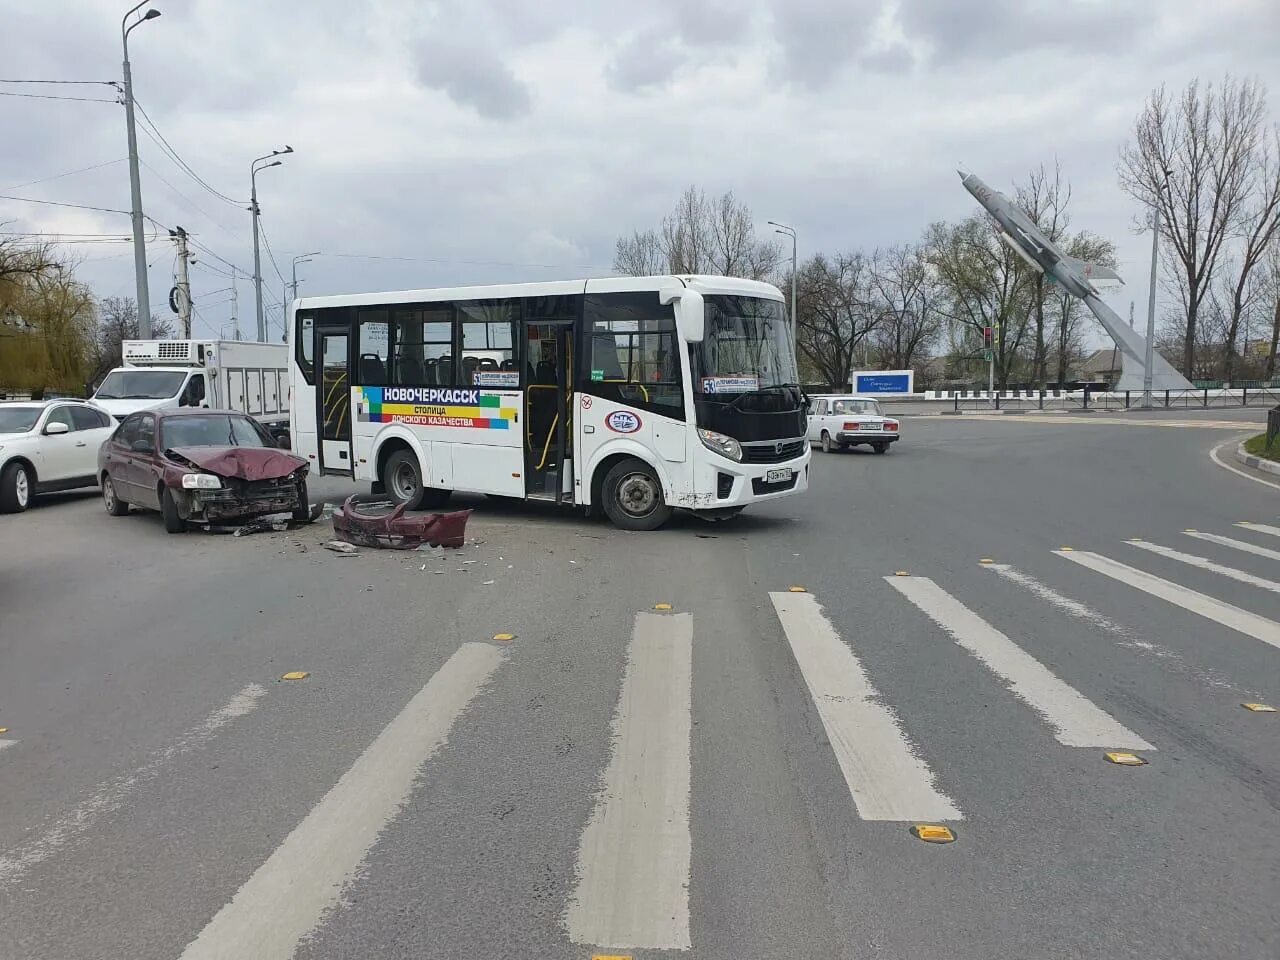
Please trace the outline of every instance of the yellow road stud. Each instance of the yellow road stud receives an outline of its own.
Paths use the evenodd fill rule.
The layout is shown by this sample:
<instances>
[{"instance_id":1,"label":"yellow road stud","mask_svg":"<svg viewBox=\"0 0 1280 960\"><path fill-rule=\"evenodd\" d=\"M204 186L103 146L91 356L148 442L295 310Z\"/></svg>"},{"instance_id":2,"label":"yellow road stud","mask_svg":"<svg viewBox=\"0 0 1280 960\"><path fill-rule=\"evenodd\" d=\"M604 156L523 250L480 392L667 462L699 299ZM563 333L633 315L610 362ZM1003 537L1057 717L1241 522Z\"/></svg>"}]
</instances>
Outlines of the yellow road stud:
<instances>
[{"instance_id":1,"label":"yellow road stud","mask_svg":"<svg viewBox=\"0 0 1280 960\"><path fill-rule=\"evenodd\" d=\"M1273 713L1277 712L1277 708L1268 704L1258 703L1243 703L1242 706L1246 709L1252 712L1256 712ZM0 733L5 731L1 728Z\"/></svg>"},{"instance_id":2,"label":"yellow road stud","mask_svg":"<svg viewBox=\"0 0 1280 960\"><path fill-rule=\"evenodd\" d=\"M788 588L789 592L794 593L808 593L807 589L803 586L797 585L793 585Z\"/></svg>"},{"instance_id":3,"label":"yellow road stud","mask_svg":"<svg viewBox=\"0 0 1280 960\"><path fill-rule=\"evenodd\" d=\"M593 955L591 960L632 960L632 955Z\"/></svg>"},{"instance_id":4,"label":"yellow road stud","mask_svg":"<svg viewBox=\"0 0 1280 960\"><path fill-rule=\"evenodd\" d=\"M895 576L904 577L910 576L909 571L905 570L895 570Z\"/></svg>"},{"instance_id":5,"label":"yellow road stud","mask_svg":"<svg viewBox=\"0 0 1280 960\"><path fill-rule=\"evenodd\" d=\"M1194 533L1199 532L1194 528L1187 528L1183 530L1186 533Z\"/></svg>"},{"instance_id":6,"label":"yellow road stud","mask_svg":"<svg viewBox=\"0 0 1280 960\"><path fill-rule=\"evenodd\" d=\"M0 735L7 733L9 728L5 727L0 727Z\"/></svg>"},{"instance_id":7,"label":"yellow road stud","mask_svg":"<svg viewBox=\"0 0 1280 960\"><path fill-rule=\"evenodd\" d=\"M654 609L660 611L669 611L673 609L671 603L657 603L654 605Z\"/></svg>"},{"instance_id":8,"label":"yellow road stud","mask_svg":"<svg viewBox=\"0 0 1280 960\"><path fill-rule=\"evenodd\" d=\"M981 558L979 561L980 564L986 565L993 564L994 560L990 558Z\"/></svg>"},{"instance_id":9,"label":"yellow road stud","mask_svg":"<svg viewBox=\"0 0 1280 960\"><path fill-rule=\"evenodd\" d=\"M516 635L512 633L497 633L491 638L495 641L508 642L514 640Z\"/></svg>"},{"instance_id":10,"label":"yellow road stud","mask_svg":"<svg viewBox=\"0 0 1280 960\"><path fill-rule=\"evenodd\" d=\"M934 824L916 824L911 827L911 833L919 839L931 843L947 843L954 842L955 836L947 826Z\"/></svg>"},{"instance_id":11,"label":"yellow road stud","mask_svg":"<svg viewBox=\"0 0 1280 960\"><path fill-rule=\"evenodd\" d=\"M288 681L303 680L310 676L308 671L293 671L284 674L280 679Z\"/></svg>"},{"instance_id":12,"label":"yellow road stud","mask_svg":"<svg viewBox=\"0 0 1280 960\"><path fill-rule=\"evenodd\" d=\"M1113 764L1135 766L1140 765L1144 765L1148 762L1137 755L1130 752L1107 752L1103 755L1107 761Z\"/></svg>"},{"instance_id":13,"label":"yellow road stud","mask_svg":"<svg viewBox=\"0 0 1280 960\"><path fill-rule=\"evenodd\" d=\"M1072 547L1068 546L1060 546L1060 552L1074 552Z\"/></svg>"}]
</instances>

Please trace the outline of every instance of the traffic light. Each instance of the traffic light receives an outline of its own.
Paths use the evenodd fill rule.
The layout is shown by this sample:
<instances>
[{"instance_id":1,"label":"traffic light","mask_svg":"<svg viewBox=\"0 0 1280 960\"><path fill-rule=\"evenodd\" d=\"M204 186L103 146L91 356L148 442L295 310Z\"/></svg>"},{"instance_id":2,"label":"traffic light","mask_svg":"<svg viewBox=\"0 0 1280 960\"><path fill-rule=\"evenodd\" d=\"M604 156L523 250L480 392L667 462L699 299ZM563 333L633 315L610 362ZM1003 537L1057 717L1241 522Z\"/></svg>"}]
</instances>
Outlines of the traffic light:
<instances>
[{"instance_id":1,"label":"traffic light","mask_svg":"<svg viewBox=\"0 0 1280 960\"><path fill-rule=\"evenodd\" d=\"M983 329L983 345L985 349L989 349L993 348L994 330L993 326L985 326Z\"/></svg>"}]
</instances>

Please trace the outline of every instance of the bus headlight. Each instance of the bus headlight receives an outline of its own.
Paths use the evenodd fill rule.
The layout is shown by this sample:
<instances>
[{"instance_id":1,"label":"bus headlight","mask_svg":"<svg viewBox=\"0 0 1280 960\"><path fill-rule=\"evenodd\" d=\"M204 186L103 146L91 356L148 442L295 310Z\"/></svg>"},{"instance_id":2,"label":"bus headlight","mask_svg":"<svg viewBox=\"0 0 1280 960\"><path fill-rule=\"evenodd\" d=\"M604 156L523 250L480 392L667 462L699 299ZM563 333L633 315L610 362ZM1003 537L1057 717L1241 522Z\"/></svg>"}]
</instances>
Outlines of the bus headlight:
<instances>
[{"instance_id":1,"label":"bus headlight","mask_svg":"<svg viewBox=\"0 0 1280 960\"><path fill-rule=\"evenodd\" d=\"M205 474L184 474L182 480L182 485L184 489L220 489L222 485L218 477L210 474Z\"/></svg>"},{"instance_id":2,"label":"bus headlight","mask_svg":"<svg viewBox=\"0 0 1280 960\"><path fill-rule=\"evenodd\" d=\"M705 447L727 458L739 462L743 461L742 449L738 441L732 438L714 431L698 428L698 436Z\"/></svg>"}]
</instances>

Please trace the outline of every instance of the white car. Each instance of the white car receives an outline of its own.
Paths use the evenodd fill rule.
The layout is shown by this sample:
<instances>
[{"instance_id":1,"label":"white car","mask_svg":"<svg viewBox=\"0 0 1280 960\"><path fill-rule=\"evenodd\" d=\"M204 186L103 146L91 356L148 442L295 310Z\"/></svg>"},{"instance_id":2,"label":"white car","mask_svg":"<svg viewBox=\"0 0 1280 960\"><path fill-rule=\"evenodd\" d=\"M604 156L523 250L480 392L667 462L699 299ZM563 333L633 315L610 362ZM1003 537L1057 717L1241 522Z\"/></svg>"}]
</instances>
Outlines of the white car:
<instances>
[{"instance_id":1,"label":"white car","mask_svg":"<svg viewBox=\"0 0 1280 960\"><path fill-rule=\"evenodd\" d=\"M60 400L0 403L0 514L26 511L34 494L96 485L97 455L102 444L115 430L117 423L107 412L83 400Z\"/></svg>"},{"instance_id":2,"label":"white car","mask_svg":"<svg viewBox=\"0 0 1280 960\"><path fill-rule=\"evenodd\" d=\"M811 398L808 420L807 437L809 442L819 444L824 453L861 444L870 445L876 454L884 454L900 437L898 420L884 415L877 401L854 395L828 395Z\"/></svg>"}]
</instances>

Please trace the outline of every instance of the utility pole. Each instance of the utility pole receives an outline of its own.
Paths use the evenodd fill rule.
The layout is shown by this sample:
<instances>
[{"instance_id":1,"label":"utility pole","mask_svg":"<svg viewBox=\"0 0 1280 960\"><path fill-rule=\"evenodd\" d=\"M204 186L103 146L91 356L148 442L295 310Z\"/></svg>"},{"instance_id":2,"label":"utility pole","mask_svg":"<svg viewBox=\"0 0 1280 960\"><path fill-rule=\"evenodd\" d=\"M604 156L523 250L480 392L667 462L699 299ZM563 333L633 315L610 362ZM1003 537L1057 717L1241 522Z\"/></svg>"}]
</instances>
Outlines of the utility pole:
<instances>
[{"instance_id":1,"label":"utility pole","mask_svg":"<svg viewBox=\"0 0 1280 960\"><path fill-rule=\"evenodd\" d=\"M126 27L128 20L147 0L143 0L128 11L121 22L123 53L123 97L126 116L131 202L131 214L134 255L136 294L140 339L151 338L151 319L138 154L135 121L133 89L127 42L129 32L143 22L160 16L160 10L150 9L131 25Z\"/></svg>"},{"instance_id":2,"label":"utility pole","mask_svg":"<svg viewBox=\"0 0 1280 960\"><path fill-rule=\"evenodd\" d=\"M236 268L232 266L231 281L232 307L231 308L231 320L233 335L233 339L237 341L241 340L241 336L238 317L238 291L236 273Z\"/></svg>"},{"instance_id":3,"label":"utility pole","mask_svg":"<svg viewBox=\"0 0 1280 960\"><path fill-rule=\"evenodd\" d=\"M268 168L281 165L281 161L273 158L293 152L293 148L286 144L283 150L273 150L271 153L255 159L251 164L251 202L250 209L253 227L254 273L257 331L258 342L267 342L266 331L263 307L261 265L259 247L259 224L260 210L257 199L256 184L256 173ZM265 160L273 161L259 166Z\"/></svg>"},{"instance_id":4,"label":"utility pole","mask_svg":"<svg viewBox=\"0 0 1280 960\"><path fill-rule=\"evenodd\" d=\"M791 293L790 316L793 339L793 355L796 355L797 319L797 271L798 267L797 254L797 233L794 227L769 220L767 224L776 227L774 232L789 237L792 245Z\"/></svg>"},{"instance_id":5,"label":"utility pole","mask_svg":"<svg viewBox=\"0 0 1280 960\"><path fill-rule=\"evenodd\" d=\"M192 301L188 271L189 254L187 233L180 225L169 231L171 237L177 242L178 248L177 271L174 301L185 339L191 339L191 321Z\"/></svg>"}]
</instances>

